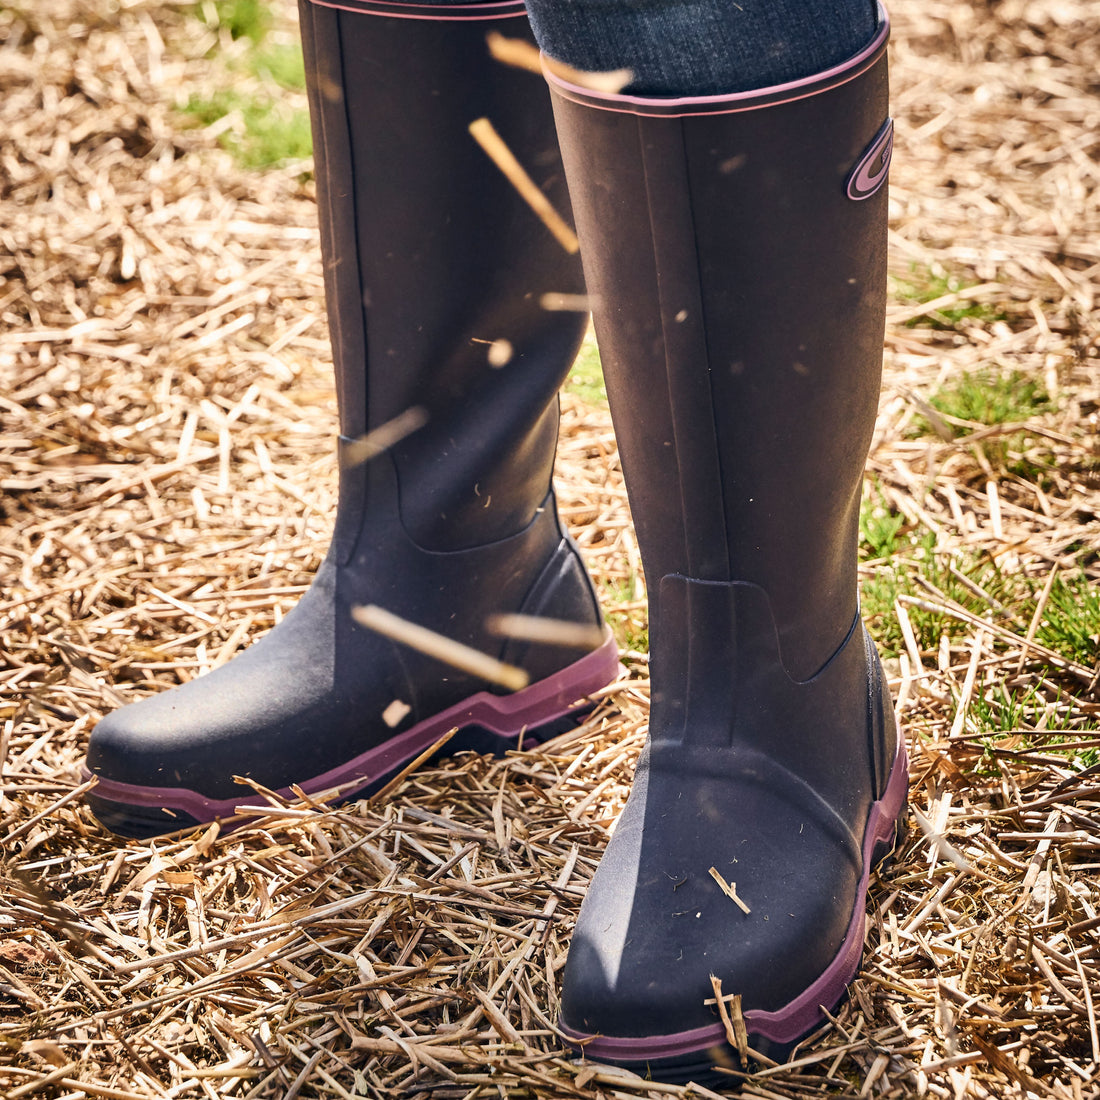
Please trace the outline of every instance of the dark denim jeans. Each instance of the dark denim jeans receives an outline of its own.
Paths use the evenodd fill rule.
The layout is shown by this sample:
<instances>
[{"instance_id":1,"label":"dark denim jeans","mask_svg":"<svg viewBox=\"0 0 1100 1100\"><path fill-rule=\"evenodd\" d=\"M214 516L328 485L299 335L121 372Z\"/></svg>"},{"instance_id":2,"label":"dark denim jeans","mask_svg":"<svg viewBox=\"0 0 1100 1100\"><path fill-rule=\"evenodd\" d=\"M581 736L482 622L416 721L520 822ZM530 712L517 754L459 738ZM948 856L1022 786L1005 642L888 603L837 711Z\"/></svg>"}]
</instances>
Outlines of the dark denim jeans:
<instances>
[{"instance_id":1,"label":"dark denim jeans","mask_svg":"<svg viewBox=\"0 0 1100 1100\"><path fill-rule=\"evenodd\" d=\"M876 0L527 0L528 14L539 45L548 55L587 72L631 68L635 79L625 90L635 94L691 96L745 91L810 76L843 62L871 40L878 24ZM457 0L418 0L422 2L454 4Z\"/></svg>"}]
</instances>

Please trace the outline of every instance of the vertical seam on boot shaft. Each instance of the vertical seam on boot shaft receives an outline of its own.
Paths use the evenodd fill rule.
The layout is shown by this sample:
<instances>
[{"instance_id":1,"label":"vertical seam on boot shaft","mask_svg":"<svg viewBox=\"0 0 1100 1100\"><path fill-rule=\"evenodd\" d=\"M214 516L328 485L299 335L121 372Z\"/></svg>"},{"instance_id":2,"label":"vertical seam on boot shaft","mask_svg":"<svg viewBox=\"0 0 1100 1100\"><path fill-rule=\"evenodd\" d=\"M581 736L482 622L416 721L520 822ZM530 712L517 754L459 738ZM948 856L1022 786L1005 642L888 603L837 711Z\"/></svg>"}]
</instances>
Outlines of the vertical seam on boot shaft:
<instances>
[{"instance_id":1,"label":"vertical seam on boot shaft","mask_svg":"<svg viewBox=\"0 0 1100 1100\"><path fill-rule=\"evenodd\" d=\"M329 240L329 251L336 252L340 244L338 204L345 204L351 214L353 230L357 232L358 218L353 187L347 179L347 195L341 195L334 177L338 170L351 171L354 159L346 92L347 83L341 11L329 9L310 18L314 26L323 19L335 47L327 65L322 62L326 52L318 45L316 29L310 34L314 83L311 107L320 141L321 168L317 180L319 219L323 217L322 234ZM349 387L349 368L343 361L349 320L340 306L348 283L348 257L344 254L337 263L335 255L321 257L327 286L331 282L336 308L327 309L333 355L342 434L354 436L367 429L367 396L365 376L361 397L361 407L353 410L352 390L358 392L359 387ZM361 278L357 254L353 254L354 277L353 298L358 307L358 321L363 347L366 353L366 320L362 310ZM338 84L340 99L338 106L328 101L333 89L326 87L331 81ZM303 6L318 7L309 0ZM344 156L333 157L337 148Z\"/></svg>"},{"instance_id":2,"label":"vertical seam on boot shaft","mask_svg":"<svg viewBox=\"0 0 1100 1100\"><path fill-rule=\"evenodd\" d=\"M317 178L318 209L322 232L322 263L341 435L357 435L368 429L367 329L357 248L349 254L340 229L343 218L350 218L352 235L358 236L358 214L353 185L354 155L347 103L343 13L332 9L319 9L306 0L301 7L309 9L312 66L311 113L315 115L315 132L320 140L321 170ZM358 547L368 488L364 470L340 471L340 501L331 543L339 565L349 564ZM352 363L361 349L363 364ZM355 506L350 508L347 494L351 494ZM322 28L326 42L317 41Z\"/></svg>"},{"instance_id":3,"label":"vertical seam on boot shaft","mask_svg":"<svg viewBox=\"0 0 1100 1100\"><path fill-rule=\"evenodd\" d=\"M714 390L712 366L709 343L706 333L710 331L705 298L702 292L703 280L700 259L701 251L692 197L694 193L692 174L692 163L688 155L684 122L678 121L678 128L681 138L687 180L693 245L694 273L699 292L698 299L702 329L702 339L705 355L707 388L710 399L710 419L713 447L713 458L718 480L718 493L716 498L719 502L721 514L720 530L725 562L724 579L733 579L733 566L729 536L729 519L726 506L725 485L725 473L722 460L722 450L719 432L717 400Z\"/></svg>"},{"instance_id":4,"label":"vertical seam on boot shaft","mask_svg":"<svg viewBox=\"0 0 1100 1100\"><path fill-rule=\"evenodd\" d=\"M647 116L628 111L608 112L604 116L616 114L623 120L624 125L620 131L624 136L630 134L632 142L636 142L644 153L647 139L652 143L654 132L670 127L675 122L679 131L689 140L696 134L695 127L699 127L699 142L695 152L695 164L687 166L689 174L694 167L695 176L692 182L698 191L701 184L706 185L708 179L704 175L704 170L708 162L707 155L706 135L713 127L718 127L724 132L725 118L734 119L729 116L714 115L712 122L704 118L693 119L689 121L682 118L670 117L651 119ZM831 89L836 94L829 96L827 100L823 98L816 110L811 109L810 114L817 117L822 110L835 111L846 105L856 103L859 108L858 114L862 118L864 113L878 115L870 129L868 137L872 137L881 124L882 114L878 112L880 92L884 91L886 68L885 58L880 54L875 56L874 63L866 66L860 70L861 81L845 81L843 86ZM656 182L647 179L645 183L648 206L646 213L650 220L649 231L655 258L659 258L661 237L657 234L660 227L653 224L659 221L662 212L660 204L654 205L654 190L660 188L660 180L669 174L660 158L651 151L649 155L650 164L646 164L647 171L653 168L658 173ZM819 662L827 663L828 657L817 651L829 649L830 654L836 652L835 647L839 639L835 638L825 638L822 633L823 644L807 655L810 659L808 663L820 668ZM559 102L574 104L572 110L578 113L578 119L583 120L585 111L592 112L593 119L596 113L591 105L559 94ZM853 585L850 599L835 599L832 603L843 604L845 627L849 619L849 614L855 615L855 589ZM754 119L744 114L745 124L754 132L764 123L764 119L759 117ZM684 423L683 415L671 417L670 426L675 440L676 428ZM859 488L858 483L853 488L853 516L858 508L858 498ZM710 380L712 386L723 381L723 376L711 373ZM697 258L699 264L703 264L707 255L707 248L703 247ZM674 476L682 485L684 479L677 464ZM634 113L635 123L625 124L623 117ZM745 574L731 570L728 576L738 576L745 580ZM834 595L838 595L842 590L834 584L830 588ZM805 676L807 671L800 664L796 667L801 676ZM582 137L589 131L583 126L576 132ZM724 475L731 472L736 475L736 468L721 471ZM708 201L706 197L707 187L702 186L703 200ZM803 108L798 108L800 118L804 118L805 112ZM787 618L792 622L810 618L803 615L800 619ZM727 552L733 544L727 536ZM720 415L719 411L712 406L712 415ZM661 288L659 283L656 289L659 301ZM661 336L667 344L667 333L662 332ZM852 549L852 561L854 562L855 548L853 544ZM652 350L660 355L659 345ZM692 439L698 451L698 439ZM671 321L671 314L661 320ZM677 481L670 478L671 485L676 485ZM681 202L690 201L690 197L685 199L681 197ZM849 591L846 583L843 587L844 592ZM666 147L671 149L671 145L666 140ZM690 525L684 524L685 529L690 530ZM653 339L657 340L657 334L653 333ZM860 468L862 472L863 462L861 458ZM786 115L788 109L784 108L783 114ZM856 151L852 150L852 156L856 156ZM722 386L718 385L719 391L722 391ZM699 232L706 226L701 225ZM706 237L702 241L706 246ZM660 577L653 577L654 582ZM664 385L669 386L668 379ZM834 621L830 615L829 622ZM841 159L846 155L842 152ZM555 91L561 90L555 86ZM640 254L639 259L645 258ZM667 391L664 396L668 399ZM605 114L601 110L598 114ZM859 123L861 130L863 124ZM655 391L655 395L661 391ZM648 331L653 332L651 327ZM693 558L698 556L693 554ZM662 567L661 572L665 571Z\"/></svg>"},{"instance_id":5,"label":"vertical seam on boot shaft","mask_svg":"<svg viewBox=\"0 0 1100 1100\"><path fill-rule=\"evenodd\" d=\"M659 319L661 298L659 269L654 212L648 172L643 170L643 180L646 192L646 211L649 223L649 235L656 276L657 306ZM683 479L678 448L676 444L676 427L674 411L670 421L673 431L673 438L670 442L676 463L677 481L682 487ZM645 141L643 121L639 118L635 120L634 131L642 163L645 166ZM665 396L670 408L675 409L669 375L667 368L667 350L666 348L664 378ZM686 562L689 551L689 541L685 522L680 532L683 542L682 551ZM649 583L656 590L660 583L660 578L650 578ZM664 327L662 322L661 333L663 347L665 340ZM652 615L652 591L650 597L650 615ZM658 441L662 446L665 441Z\"/></svg>"},{"instance_id":6,"label":"vertical seam on boot shaft","mask_svg":"<svg viewBox=\"0 0 1100 1100\"><path fill-rule=\"evenodd\" d=\"M363 377L361 396L363 407L359 410L365 430L370 430L370 371L369 327L364 300L363 281L358 246L353 253L355 298L357 307L354 315L360 327L365 360L362 373ZM340 117L343 123L343 133L345 137L349 164L354 178L355 152L347 92L348 82L343 28L344 14L337 11L336 19L339 54L338 58L341 92ZM352 179L349 183L349 192L347 200L352 219L351 232L352 239L359 242L360 216L357 193ZM340 373L342 381L347 382L346 369ZM349 400L351 395L345 392L340 392L344 400ZM339 277L339 265L335 265ZM341 319L341 327L346 319Z\"/></svg>"},{"instance_id":7,"label":"vertical seam on boot shaft","mask_svg":"<svg viewBox=\"0 0 1100 1100\"><path fill-rule=\"evenodd\" d=\"M667 148L655 148L645 135L670 134L670 129L649 127L640 116L637 120L637 137L642 161L650 235L655 263L658 320L664 355L664 379L674 435L673 444L683 512L684 561L687 575L720 581L731 579L721 461L705 326L704 303L691 180L683 127L679 120L672 120L677 156L666 156ZM683 179L664 191L678 196L674 210L675 220L669 233L669 210L658 199L659 188L674 165L683 165ZM722 576L709 576L717 564L712 560L700 560L701 548L721 544ZM690 282L690 307L682 323L676 320L689 295L684 293L685 302L669 300L670 288L683 288ZM690 233L690 271L675 252L675 245L684 231ZM705 456L701 453L701 419L711 428ZM669 325L683 325L679 331Z\"/></svg>"}]
</instances>

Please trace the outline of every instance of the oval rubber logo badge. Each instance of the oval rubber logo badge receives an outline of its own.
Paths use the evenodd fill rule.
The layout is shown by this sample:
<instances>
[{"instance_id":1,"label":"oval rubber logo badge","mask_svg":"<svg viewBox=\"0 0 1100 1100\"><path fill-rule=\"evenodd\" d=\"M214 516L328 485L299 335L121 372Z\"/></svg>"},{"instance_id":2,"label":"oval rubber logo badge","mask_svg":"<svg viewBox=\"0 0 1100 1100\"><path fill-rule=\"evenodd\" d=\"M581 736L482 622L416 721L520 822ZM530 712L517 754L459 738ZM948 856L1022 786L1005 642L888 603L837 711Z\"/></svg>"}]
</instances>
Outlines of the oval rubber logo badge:
<instances>
[{"instance_id":1,"label":"oval rubber logo badge","mask_svg":"<svg viewBox=\"0 0 1100 1100\"><path fill-rule=\"evenodd\" d=\"M868 148L849 176L847 184L847 195L854 200L865 200L877 193L887 180L892 155L894 126L892 118L888 118L878 132Z\"/></svg>"}]
</instances>

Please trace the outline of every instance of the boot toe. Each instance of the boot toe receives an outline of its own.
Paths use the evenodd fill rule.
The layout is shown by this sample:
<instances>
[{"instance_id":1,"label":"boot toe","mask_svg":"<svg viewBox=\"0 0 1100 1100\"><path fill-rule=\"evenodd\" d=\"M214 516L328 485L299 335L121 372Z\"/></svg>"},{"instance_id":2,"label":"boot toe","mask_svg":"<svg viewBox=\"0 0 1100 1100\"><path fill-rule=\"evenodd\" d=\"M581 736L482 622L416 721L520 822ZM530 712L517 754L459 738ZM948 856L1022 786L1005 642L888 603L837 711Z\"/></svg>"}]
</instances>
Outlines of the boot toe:
<instances>
[{"instance_id":1,"label":"boot toe","mask_svg":"<svg viewBox=\"0 0 1100 1100\"><path fill-rule=\"evenodd\" d=\"M577 720L573 704L615 677L618 656L610 634L598 649L565 665L548 663L543 647L528 646L529 665L543 675L527 688L511 694L491 692L483 679L406 648L356 623L348 609L372 594L334 594L333 567L326 563L308 592L276 629L224 666L179 687L113 712L93 729L85 769L100 781L87 797L99 822L122 835L146 837L234 814L239 803L259 800L237 776L286 795L295 783L311 794L338 788L345 799L376 787L456 728L444 751L502 752L515 746L521 733L533 743L558 724ZM533 587L543 602L533 609L554 616L556 595L567 597L577 582L588 585L583 573L560 567L573 564L573 551L557 532L556 518L548 512L552 553L548 564L535 557L527 572L551 574L541 587L521 575L516 592L505 594L503 605L524 609L524 591ZM464 570L464 555L448 555L459 575L446 590L457 590ZM472 608L463 608L458 622L480 622ZM507 561L509 546L476 551L480 557L496 549ZM436 555L427 557L439 575Z\"/></svg>"},{"instance_id":2,"label":"boot toe","mask_svg":"<svg viewBox=\"0 0 1100 1100\"><path fill-rule=\"evenodd\" d=\"M563 979L561 1018L564 1029L578 1039L590 1039L585 1049L592 1057L628 1065L694 1054L725 1043L725 1030L714 1001L713 977L720 979L723 998L738 993L750 1027L772 1014L779 1018L837 962L863 900L863 856L859 839L797 779L751 754L741 754L736 766L699 759L692 768L682 755L676 765L653 770L645 757L640 763L634 791L584 903Z\"/></svg>"},{"instance_id":3,"label":"boot toe","mask_svg":"<svg viewBox=\"0 0 1100 1100\"><path fill-rule=\"evenodd\" d=\"M198 790L214 798L242 792L231 776L256 774L267 785L281 786L285 774L293 779L308 774L309 758L317 742L301 736L309 723L320 724L326 683L321 670L283 669L267 662L258 650L249 660L247 652L232 664L184 685L114 711L99 722L93 730L88 744L87 768L92 773L115 782L148 787L183 787Z\"/></svg>"}]
</instances>

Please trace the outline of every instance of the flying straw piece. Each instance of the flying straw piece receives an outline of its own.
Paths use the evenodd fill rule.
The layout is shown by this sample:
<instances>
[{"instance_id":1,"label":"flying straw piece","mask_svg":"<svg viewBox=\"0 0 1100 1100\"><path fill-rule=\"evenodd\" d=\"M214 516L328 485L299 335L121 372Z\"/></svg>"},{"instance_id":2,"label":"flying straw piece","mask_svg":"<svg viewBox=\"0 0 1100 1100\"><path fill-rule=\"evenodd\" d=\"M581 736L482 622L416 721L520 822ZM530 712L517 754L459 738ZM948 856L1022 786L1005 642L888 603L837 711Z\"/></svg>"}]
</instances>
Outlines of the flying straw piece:
<instances>
[{"instance_id":1,"label":"flying straw piece","mask_svg":"<svg viewBox=\"0 0 1100 1100\"><path fill-rule=\"evenodd\" d=\"M576 253L579 249L579 243L575 234L553 207L517 160L488 119L483 117L469 124L470 133L568 253Z\"/></svg>"},{"instance_id":2,"label":"flying straw piece","mask_svg":"<svg viewBox=\"0 0 1100 1100\"><path fill-rule=\"evenodd\" d=\"M510 341L503 339L498 339L490 344L487 354L487 359L491 367L498 369L508 364L514 356L514 348Z\"/></svg>"},{"instance_id":3,"label":"flying straw piece","mask_svg":"<svg viewBox=\"0 0 1100 1100\"><path fill-rule=\"evenodd\" d=\"M511 342L506 339L489 340L471 337L471 343L485 345L487 349L486 356L489 364L496 370L508 364L514 356L514 347Z\"/></svg>"},{"instance_id":4,"label":"flying straw piece","mask_svg":"<svg viewBox=\"0 0 1100 1100\"><path fill-rule=\"evenodd\" d=\"M494 614L487 621L487 627L494 635L518 640L536 642L549 645L588 650L594 650L602 644L607 636L604 630L597 626L520 614Z\"/></svg>"},{"instance_id":5,"label":"flying straw piece","mask_svg":"<svg viewBox=\"0 0 1100 1100\"><path fill-rule=\"evenodd\" d=\"M419 625L403 619L375 605L353 607L352 616L357 623L420 652L488 681L515 691L523 689L529 682L529 674L523 669L505 663Z\"/></svg>"},{"instance_id":6,"label":"flying straw piece","mask_svg":"<svg viewBox=\"0 0 1100 1100\"><path fill-rule=\"evenodd\" d=\"M385 709L382 714L383 720L389 728L394 728L411 712L411 706L400 699L394 699Z\"/></svg>"},{"instance_id":7,"label":"flying straw piece","mask_svg":"<svg viewBox=\"0 0 1100 1100\"><path fill-rule=\"evenodd\" d=\"M563 311L590 312L592 304L591 297L587 295L555 292L547 292L540 297L540 307L548 311Z\"/></svg>"},{"instance_id":8,"label":"flying straw piece","mask_svg":"<svg viewBox=\"0 0 1100 1100\"><path fill-rule=\"evenodd\" d=\"M728 897L747 915L751 913L750 909L736 893L736 883L727 883L714 866L709 868L709 873L714 880L719 886L725 895Z\"/></svg>"},{"instance_id":9,"label":"flying straw piece","mask_svg":"<svg viewBox=\"0 0 1100 1100\"><path fill-rule=\"evenodd\" d=\"M633 79L633 70L626 68L601 72L589 72L575 68L545 56L532 44L520 39L508 38L498 32L491 32L486 39L490 54L496 60L510 66L542 74L543 66L567 82L598 92L617 94Z\"/></svg>"},{"instance_id":10,"label":"flying straw piece","mask_svg":"<svg viewBox=\"0 0 1100 1100\"><path fill-rule=\"evenodd\" d=\"M412 406L397 416L346 445L341 454L341 463L345 469L353 467L375 458L424 425L428 419L428 412L422 406Z\"/></svg>"},{"instance_id":11,"label":"flying straw piece","mask_svg":"<svg viewBox=\"0 0 1100 1100\"><path fill-rule=\"evenodd\" d=\"M491 56L496 60L508 66L542 74L540 50L531 43L521 39L509 38L498 32L490 32L485 38Z\"/></svg>"}]
</instances>

